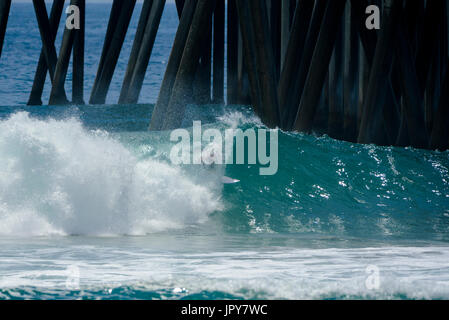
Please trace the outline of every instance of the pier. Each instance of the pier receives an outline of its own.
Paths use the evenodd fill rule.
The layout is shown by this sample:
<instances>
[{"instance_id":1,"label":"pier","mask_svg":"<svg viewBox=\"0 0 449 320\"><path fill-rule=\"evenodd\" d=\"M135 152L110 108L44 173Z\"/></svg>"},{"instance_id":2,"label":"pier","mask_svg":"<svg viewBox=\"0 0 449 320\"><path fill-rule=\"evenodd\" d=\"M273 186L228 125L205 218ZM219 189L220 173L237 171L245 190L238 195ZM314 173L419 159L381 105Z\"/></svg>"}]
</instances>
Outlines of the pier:
<instances>
[{"instance_id":1,"label":"pier","mask_svg":"<svg viewBox=\"0 0 449 320\"><path fill-rule=\"evenodd\" d=\"M149 130L172 130L180 127L187 104L249 104L267 127L296 132L326 134L336 139L357 143L442 150L449 149L449 3L445 0L176 0L179 23L150 123ZM86 0L54 0L49 11L44 0L32 0L39 29L42 49L37 61L33 85L30 89L28 105L104 104L133 15L140 15L119 98L118 104L134 104L138 102L165 6L166 0L144 0L139 13L135 0L113 0L103 47L90 97L84 97L84 70L86 15ZM0 0L0 60L11 7L11 0ZM71 58L73 62L72 97L68 97L64 89ZM58 27L72 14L77 14L73 29L66 26L62 35L58 35ZM50 77L52 86L49 101L41 101L46 77ZM368 24L378 17L379 27L370 28ZM80 9L69 13L63 15L68 6ZM55 41L61 41L60 50L56 52Z\"/></svg>"}]
</instances>

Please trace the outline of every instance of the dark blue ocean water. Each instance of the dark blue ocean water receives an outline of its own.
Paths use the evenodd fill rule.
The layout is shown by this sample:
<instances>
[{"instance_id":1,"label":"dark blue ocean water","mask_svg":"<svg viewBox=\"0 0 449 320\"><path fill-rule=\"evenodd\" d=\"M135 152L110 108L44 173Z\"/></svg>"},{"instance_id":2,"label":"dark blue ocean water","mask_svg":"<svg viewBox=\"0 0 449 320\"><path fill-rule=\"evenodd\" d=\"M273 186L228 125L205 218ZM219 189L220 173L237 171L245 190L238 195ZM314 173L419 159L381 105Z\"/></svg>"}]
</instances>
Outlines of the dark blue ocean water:
<instances>
[{"instance_id":1,"label":"dark blue ocean water","mask_svg":"<svg viewBox=\"0 0 449 320\"><path fill-rule=\"evenodd\" d=\"M13 1L2 55L0 62L0 105L23 105L27 103L41 49L40 35L32 4ZM178 18L175 5L168 2L161 23L162 27L159 31L156 40L150 63L142 90L140 102L145 103L156 102L159 88L165 69L178 23ZM87 0L86 28L85 81L85 91L86 101L88 101L99 63L110 12L110 4L91 3ZM137 26L141 4L137 4L133 17L120 57L107 100L110 103L117 103L123 79ZM56 50L59 51L65 20L63 15L56 43ZM72 71L70 66L67 78L66 89L67 95L71 97L71 83ZM43 101L48 102L50 89L48 76ZM50 3L47 7L50 13Z\"/></svg>"},{"instance_id":2,"label":"dark blue ocean water","mask_svg":"<svg viewBox=\"0 0 449 320\"><path fill-rule=\"evenodd\" d=\"M259 176L259 165L195 166L176 167L168 160L172 144L169 132L148 133L147 128L176 28L177 18L174 5L167 6L140 100L144 104L119 106L25 107L39 53L39 37L31 5L14 3L3 54L0 63L0 223L0 299L303 299L449 299L449 154L421 150L357 145L321 137L279 132L279 172L274 176ZM197 106L190 105L183 126L190 128L193 120L202 120L205 127L222 131L229 128L252 129L265 128L247 106ZM86 64L86 98L93 83L106 26L110 5L88 4L88 22ZM132 35L124 47L107 102L113 103L117 100L132 41ZM237 185L223 185L220 178L224 175L241 180ZM139 6L132 27L136 25ZM48 100L48 85L44 94Z\"/></svg>"}]
</instances>

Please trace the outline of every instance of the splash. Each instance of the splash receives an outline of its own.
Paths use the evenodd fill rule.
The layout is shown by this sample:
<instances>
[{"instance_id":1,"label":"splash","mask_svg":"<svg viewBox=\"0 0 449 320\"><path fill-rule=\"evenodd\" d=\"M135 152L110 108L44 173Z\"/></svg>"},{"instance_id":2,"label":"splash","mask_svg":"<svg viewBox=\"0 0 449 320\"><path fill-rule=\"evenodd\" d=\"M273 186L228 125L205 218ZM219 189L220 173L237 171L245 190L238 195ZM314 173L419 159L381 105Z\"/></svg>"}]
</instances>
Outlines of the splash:
<instances>
[{"instance_id":1,"label":"splash","mask_svg":"<svg viewBox=\"0 0 449 320\"><path fill-rule=\"evenodd\" d=\"M218 194L199 181L193 181L181 169L152 158L141 159L122 143L112 137L106 132L97 130L87 131L78 119L54 120L40 120L32 118L25 111L13 115L0 123L0 235L40 236L52 234L75 235L109 235L124 234L139 235L202 223L206 221L210 213L222 209Z\"/></svg>"}]
</instances>

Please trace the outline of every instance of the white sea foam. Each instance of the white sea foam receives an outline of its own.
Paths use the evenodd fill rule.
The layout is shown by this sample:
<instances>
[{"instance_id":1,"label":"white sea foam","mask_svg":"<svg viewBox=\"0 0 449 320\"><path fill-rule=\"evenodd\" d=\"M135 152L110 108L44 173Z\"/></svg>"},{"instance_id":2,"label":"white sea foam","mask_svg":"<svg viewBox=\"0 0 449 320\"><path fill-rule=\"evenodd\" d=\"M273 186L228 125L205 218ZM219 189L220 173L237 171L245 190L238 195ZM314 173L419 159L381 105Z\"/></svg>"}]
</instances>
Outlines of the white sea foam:
<instances>
[{"instance_id":1,"label":"white sea foam","mask_svg":"<svg viewBox=\"0 0 449 320\"><path fill-rule=\"evenodd\" d=\"M39 120L30 117L28 113L22 112L13 115L0 123L0 235L30 236L56 234L110 235L121 234L143 234L205 222L210 213L221 209L219 198L215 191L197 181L193 182L181 169L153 159L142 160L137 157L121 143L102 131L87 131L77 119L57 120Z\"/></svg>"},{"instance_id":2,"label":"white sea foam","mask_svg":"<svg viewBox=\"0 0 449 320\"><path fill-rule=\"evenodd\" d=\"M449 295L449 247L391 247L342 249L262 248L256 247L237 250L230 247L225 250L218 250L202 238L200 247L192 251L192 238L164 238L165 244L170 243L171 250L159 250L161 239L151 236L127 243L126 239L113 244L100 242L90 245L77 245L77 239L65 240L64 246L58 247L46 240L41 240L34 249L29 246L24 250L16 250L25 243L13 244L13 248L1 248L5 255L0 266L0 288L34 288L44 294L53 290L65 290L66 279L71 268L79 269L81 295L96 291L100 298L107 298L105 291L126 286L129 294L134 290L152 292L168 289L176 294L193 294L206 291L230 294L248 299L323 299L327 298L410 299L447 299ZM369 275L366 268L373 264L379 271L379 287L374 289L367 287L366 283ZM245 236L240 245L247 241Z\"/></svg>"}]
</instances>

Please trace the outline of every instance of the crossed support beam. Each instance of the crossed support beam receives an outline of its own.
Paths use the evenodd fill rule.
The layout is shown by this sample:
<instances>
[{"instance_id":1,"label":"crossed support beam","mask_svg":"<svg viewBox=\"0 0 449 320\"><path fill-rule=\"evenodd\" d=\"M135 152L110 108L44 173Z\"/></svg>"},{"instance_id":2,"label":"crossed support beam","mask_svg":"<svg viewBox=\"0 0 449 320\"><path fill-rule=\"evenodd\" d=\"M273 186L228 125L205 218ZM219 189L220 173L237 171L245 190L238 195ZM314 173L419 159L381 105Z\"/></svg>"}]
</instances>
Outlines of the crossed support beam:
<instances>
[{"instance_id":1,"label":"crossed support beam","mask_svg":"<svg viewBox=\"0 0 449 320\"><path fill-rule=\"evenodd\" d=\"M48 16L44 0L33 0L33 2L43 46L39 60L28 105L42 105L41 99L47 73L49 73L52 85L49 104L69 104L64 87L72 50L74 50L74 61L72 99L74 103L83 103L84 73L84 47L85 13L85 0L73 0L69 3L76 6L80 9L80 29L71 29L65 28L61 47L58 58L54 44L65 1L63 0L54 0L49 18Z\"/></svg>"},{"instance_id":2,"label":"crossed support beam","mask_svg":"<svg viewBox=\"0 0 449 320\"><path fill-rule=\"evenodd\" d=\"M165 111L170 102L170 99L172 95L174 84L176 80L178 70L179 70L184 50L190 30L197 5L195 0L186 0L179 24L166 69L159 93L158 99L154 109L150 125L150 130L164 130Z\"/></svg>"},{"instance_id":3,"label":"crossed support beam","mask_svg":"<svg viewBox=\"0 0 449 320\"><path fill-rule=\"evenodd\" d=\"M183 10L180 22L173 46L160 92L153 114L150 126L150 130L168 130L178 128L181 126L187 102L192 101L195 77L200 64L201 48L200 44L203 39L203 32L208 26L215 8L215 0L187 0Z\"/></svg>"},{"instance_id":4,"label":"crossed support beam","mask_svg":"<svg viewBox=\"0 0 449 320\"><path fill-rule=\"evenodd\" d=\"M337 36L341 26L341 18L343 14L346 2L345 0L335 0L328 2L324 15L320 31L312 58L310 67L304 87L295 122L293 128L298 131L309 132L312 130L313 123L317 108L319 103L323 85L326 78L327 71Z\"/></svg>"},{"instance_id":5,"label":"crossed support beam","mask_svg":"<svg viewBox=\"0 0 449 320\"><path fill-rule=\"evenodd\" d=\"M310 21L308 28L301 27L297 28L293 27L288 47L303 46L304 50L302 54L293 52L290 56L287 54L284 70L281 76L279 87L279 94L282 120L281 127L286 130L292 130L298 111L299 106L312 59L326 8L327 4L327 0L316 0L312 13L310 13L310 7L301 7L301 2L296 9L294 25L302 21L311 14ZM300 54L300 59L296 62L296 54ZM300 37L302 32L305 32L305 38ZM296 29L299 34L295 34ZM300 44L304 41L303 45Z\"/></svg>"}]
</instances>

